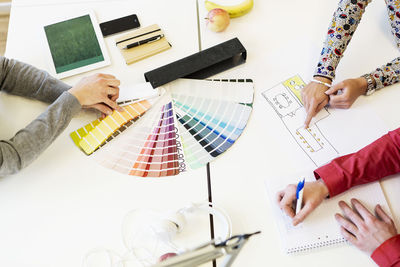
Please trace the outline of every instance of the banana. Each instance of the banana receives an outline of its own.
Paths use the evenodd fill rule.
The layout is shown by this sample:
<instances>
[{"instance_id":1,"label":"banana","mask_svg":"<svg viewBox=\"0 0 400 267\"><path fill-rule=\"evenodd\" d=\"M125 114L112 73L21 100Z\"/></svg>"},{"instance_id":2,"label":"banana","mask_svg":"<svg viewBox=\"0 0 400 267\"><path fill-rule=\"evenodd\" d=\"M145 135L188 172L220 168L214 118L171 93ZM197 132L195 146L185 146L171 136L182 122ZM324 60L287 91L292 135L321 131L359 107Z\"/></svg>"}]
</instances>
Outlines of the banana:
<instances>
[{"instance_id":1,"label":"banana","mask_svg":"<svg viewBox=\"0 0 400 267\"><path fill-rule=\"evenodd\" d=\"M205 6L208 11L215 8L220 8L226 10L229 14L230 18L234 18L242 16L249 12L253 7L254 3L254 0L245 0L241 3L237 5L227 6L223 6L207 0L205 2Z\"/></svg>"}]
</instances>

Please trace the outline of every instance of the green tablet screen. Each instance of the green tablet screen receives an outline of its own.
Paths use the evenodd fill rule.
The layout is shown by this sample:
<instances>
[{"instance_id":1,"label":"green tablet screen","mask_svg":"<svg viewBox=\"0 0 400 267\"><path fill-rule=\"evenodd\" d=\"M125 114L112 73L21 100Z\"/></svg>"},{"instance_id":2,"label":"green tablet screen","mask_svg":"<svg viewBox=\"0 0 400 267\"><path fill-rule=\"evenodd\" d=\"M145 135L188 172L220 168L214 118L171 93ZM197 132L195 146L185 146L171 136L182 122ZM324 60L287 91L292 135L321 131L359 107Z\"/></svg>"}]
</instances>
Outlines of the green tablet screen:
<instances>
[{"instance_id":1,"label":"green tablet screen","mask_svg":"<svg viewBox=\"0 0 400 267\"><path fill-rule=\"evenodd\" d=\"M56 73L61 73L99 62L104 61L104 58L89 14L83 16L79 17L53 24L44 27L47 39L50 49L54 65L55 65Z\"/></svg>"}]
</instances>

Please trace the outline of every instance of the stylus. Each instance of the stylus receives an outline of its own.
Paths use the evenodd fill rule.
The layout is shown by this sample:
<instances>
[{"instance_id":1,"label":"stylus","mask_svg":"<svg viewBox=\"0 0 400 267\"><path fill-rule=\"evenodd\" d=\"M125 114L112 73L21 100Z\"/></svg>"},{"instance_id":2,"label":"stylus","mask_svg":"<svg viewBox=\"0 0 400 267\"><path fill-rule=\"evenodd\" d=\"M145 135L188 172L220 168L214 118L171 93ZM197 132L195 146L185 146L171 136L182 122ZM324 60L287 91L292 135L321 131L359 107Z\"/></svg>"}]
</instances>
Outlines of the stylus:
<instances>
[{"instance_id":1,"label":"stylus","mask_svg":"<svg viewBox=\"0 0 400 267\"><path fill-rule=\"evenodd\" d=\"M160 39L164 37L164 35L162 34L160 35L156 35L158 36L151 37L147 39L140 41L129 44L125 47L122 49L128 49L132 48L145 44L160 40Z\"/></svg>"}]
</instances>

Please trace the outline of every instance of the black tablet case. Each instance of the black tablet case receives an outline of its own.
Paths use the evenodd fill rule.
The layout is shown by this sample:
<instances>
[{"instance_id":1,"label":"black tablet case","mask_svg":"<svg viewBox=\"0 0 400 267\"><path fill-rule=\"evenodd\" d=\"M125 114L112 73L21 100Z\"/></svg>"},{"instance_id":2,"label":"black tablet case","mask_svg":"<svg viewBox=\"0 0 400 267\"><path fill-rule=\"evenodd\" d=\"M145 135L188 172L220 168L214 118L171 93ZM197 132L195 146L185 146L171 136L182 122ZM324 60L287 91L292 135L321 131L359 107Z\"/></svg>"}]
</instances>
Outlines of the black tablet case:
<instances>
[{"instance_id":1,"label":"black tablet case","mask_svg":"<svg viewBox=\"0 0 400 267\"><path fill-rule=\"evenodd\" d=\"M179 60L163 66L145 73L144 75L147 82L150 82L153 88L156 88L179 78L204 79L221 72L241 64L246 61L247 54L246 50L237 37L230 40L194 54Z\"/></svg>"}]
</instances>

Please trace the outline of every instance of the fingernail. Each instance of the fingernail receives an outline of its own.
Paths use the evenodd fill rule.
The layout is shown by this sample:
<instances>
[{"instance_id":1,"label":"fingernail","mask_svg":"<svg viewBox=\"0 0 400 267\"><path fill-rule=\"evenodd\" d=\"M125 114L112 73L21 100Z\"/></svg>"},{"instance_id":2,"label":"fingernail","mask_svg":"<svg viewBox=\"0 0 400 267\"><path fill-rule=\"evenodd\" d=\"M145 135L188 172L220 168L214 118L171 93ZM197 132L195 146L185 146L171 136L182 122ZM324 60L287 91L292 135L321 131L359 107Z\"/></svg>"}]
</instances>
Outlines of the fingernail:
<instances>
[{"instance_id":1,"label":"fingernail","mask_svg":"<svg viewBox=\"0 0 400 267\"><path fill-rule=\"evenodd\" d=\"M111 115L113 113L111 111L107 111L107 115Z\"/></svg>"}]
</instances>

